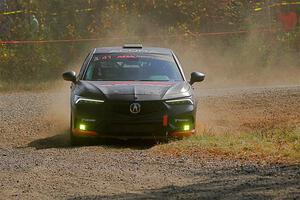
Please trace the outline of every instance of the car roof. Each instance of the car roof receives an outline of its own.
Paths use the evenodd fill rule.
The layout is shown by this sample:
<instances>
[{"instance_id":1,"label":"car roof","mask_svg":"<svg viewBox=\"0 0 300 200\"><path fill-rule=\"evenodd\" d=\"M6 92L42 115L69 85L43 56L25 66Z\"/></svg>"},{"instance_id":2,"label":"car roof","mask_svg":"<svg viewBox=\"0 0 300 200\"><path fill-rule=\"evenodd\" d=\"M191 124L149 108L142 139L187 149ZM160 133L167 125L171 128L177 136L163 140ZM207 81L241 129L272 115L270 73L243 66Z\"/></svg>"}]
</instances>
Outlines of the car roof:
<instances>
[{"instance_id":1,"label":"car roof","mask_svg":"<svg viewBox=\"0 0 300 200\"><path fill-rule=\"evenodd\" d=\"M171 55L173 54L172 50L166 48L148 47L137 46L137 47L132 46L128 47L124 46L125 47L102 47L96 48L94 49L94 53L132 53L149 53L158 54Z\"/></svg>"}]
</instances>

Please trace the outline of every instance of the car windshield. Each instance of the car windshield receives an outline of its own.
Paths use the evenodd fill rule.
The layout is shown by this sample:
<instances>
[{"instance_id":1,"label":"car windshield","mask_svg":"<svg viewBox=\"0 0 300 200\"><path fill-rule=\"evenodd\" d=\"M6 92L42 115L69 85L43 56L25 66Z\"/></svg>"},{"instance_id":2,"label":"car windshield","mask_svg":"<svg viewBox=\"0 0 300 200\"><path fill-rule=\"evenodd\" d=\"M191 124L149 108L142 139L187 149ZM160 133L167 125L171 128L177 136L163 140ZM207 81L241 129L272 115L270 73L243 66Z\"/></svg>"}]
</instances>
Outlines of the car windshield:
<instances>
[{"instance_id":1,"label":"car windshield","mask_svg":"<svg viewBox=\"0 0 300 200\"><path fill-rule=\"evenodd\" d=\"M109 54L95 54L90 62L84 77L84 80L91 81L179 81L183 80L179 69L172 56L168 55L154 54L150 54L114 53Z\"/></svg>"}]
</instances>

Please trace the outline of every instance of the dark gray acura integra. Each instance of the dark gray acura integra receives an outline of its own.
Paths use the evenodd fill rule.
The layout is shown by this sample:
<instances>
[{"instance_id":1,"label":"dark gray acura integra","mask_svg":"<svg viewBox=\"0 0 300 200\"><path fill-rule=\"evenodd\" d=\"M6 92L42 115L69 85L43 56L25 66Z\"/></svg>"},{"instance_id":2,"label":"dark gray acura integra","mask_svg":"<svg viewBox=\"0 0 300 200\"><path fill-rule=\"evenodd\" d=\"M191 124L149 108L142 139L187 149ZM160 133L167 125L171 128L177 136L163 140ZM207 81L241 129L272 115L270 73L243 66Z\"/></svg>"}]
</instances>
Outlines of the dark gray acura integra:
<instances>
[{"instance_id":1,"label":"dark gray acura integra","mask_svg":"<svg viewBox=\"0 0 300 200\"><path fill-rule=\"evenodd\" d=\"M181 137L193 135L195 131L196 102L192 86L196 82L201 82L205 78L204 74L197 72L193 72L189 81L186 80L180 64L174 53L170 49L143 47L140 45L126 45L122 47L97 48L92 50L86 58L78 75L74 71L64 73L63 78L68 81L72 81L71 90L71 118L70 129L71 143L74 145L80 143L81 139L87 137L127 139L166 139L170 137Z\"/></svg>"}]
</instances>

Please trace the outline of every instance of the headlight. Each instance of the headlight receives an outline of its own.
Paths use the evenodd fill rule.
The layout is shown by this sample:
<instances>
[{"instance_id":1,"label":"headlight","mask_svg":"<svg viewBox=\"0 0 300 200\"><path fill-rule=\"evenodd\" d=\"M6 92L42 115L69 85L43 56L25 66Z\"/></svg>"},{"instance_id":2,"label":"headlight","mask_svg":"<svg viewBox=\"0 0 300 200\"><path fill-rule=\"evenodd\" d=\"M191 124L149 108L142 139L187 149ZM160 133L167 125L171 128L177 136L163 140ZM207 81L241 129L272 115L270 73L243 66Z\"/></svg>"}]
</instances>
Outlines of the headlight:
<instances>
[{"instance_id":1,"label":"headlight","mask_svg":"<svg viewBox=\"0 0 300 200\"><path fill-rule=\"evenodd\" d=\"M183 98L185 99L178 99L164 101L168 104L171 105L192 105L195 103L191 100L193 99L187 98Z\"/></svg>"},{"instance_id":2,"label":"headlight","mask_svg":"<svg viewBox=\"0 0 300 200\"><path fill-rule=\"evenodd\" d=\"M94 99L87 98L75 95L75 104L84 103L89 103L100 104L104 103L104 100Z\"/></svg>"}]
</instances>

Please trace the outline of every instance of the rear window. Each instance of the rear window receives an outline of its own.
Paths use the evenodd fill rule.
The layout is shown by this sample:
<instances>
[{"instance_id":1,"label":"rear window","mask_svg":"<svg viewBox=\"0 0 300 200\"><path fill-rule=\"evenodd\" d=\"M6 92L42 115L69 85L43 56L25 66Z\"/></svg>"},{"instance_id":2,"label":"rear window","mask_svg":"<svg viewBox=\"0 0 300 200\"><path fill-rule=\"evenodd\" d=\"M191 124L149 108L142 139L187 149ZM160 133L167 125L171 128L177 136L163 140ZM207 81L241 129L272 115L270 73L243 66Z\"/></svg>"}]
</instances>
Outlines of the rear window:
<instances>
[{"instance_id":1,"label":"rear window","mask_svg":"<svg viewBox=\"0 0 300 200\"><path fill-rule=\"evenodd\" d=\"M151 54L114 53L112 54L95 54L90 62L85 74L84 80L91 81L179 81L183 80L179 69L173 57L169 55Z\"/></svg>"}]
</instances>

